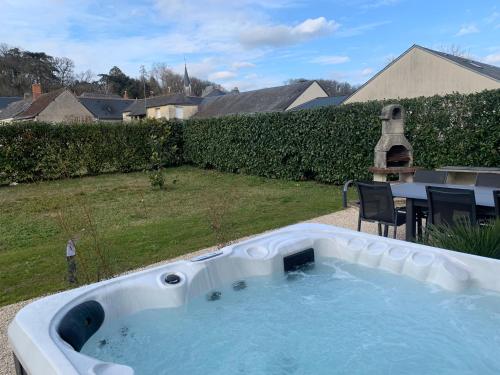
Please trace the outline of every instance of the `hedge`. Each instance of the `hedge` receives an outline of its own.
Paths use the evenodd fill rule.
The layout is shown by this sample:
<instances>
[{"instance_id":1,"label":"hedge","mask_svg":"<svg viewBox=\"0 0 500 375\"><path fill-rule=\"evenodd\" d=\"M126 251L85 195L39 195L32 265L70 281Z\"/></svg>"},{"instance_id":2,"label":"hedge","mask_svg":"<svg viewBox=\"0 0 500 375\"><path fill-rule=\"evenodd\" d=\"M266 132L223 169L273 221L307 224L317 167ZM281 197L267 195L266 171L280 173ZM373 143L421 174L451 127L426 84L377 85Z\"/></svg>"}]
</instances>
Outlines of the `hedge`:
<instances>
[{"instance_id":1,"label":"hedge","mask_svg":"<svg viewBox=\"0 0 500 375\"><path fill-rule=\"evenodd\" d=\"M342 183L349 179L371 178L367 168L373 165L374 148L381 134L380 111L385 104L397 102L403 105L406 110L406 134L414 149L414 165L426 168L432 168L449 165L500 167L500 89L470 95L454 94L450 95L382 102L376 101L292 112L229 116L220 118L190 120L186 122L184 132L184 160L200 167L217 169L223 171L252 174L268 177L298 180L309 179L332 183Z\"/></svg>"},{"instance_id":2,"label":"hedge","mask_svg":"<svg viewBox=\"0 0 500 375\"><path fill-rule=\"evenodd\" d=\"M182 127L179 123L149 121L141 124L131 123L53 124L34 122L26 122L10 123L0 126L0 183L25 182L63 178L86 175L94 175L107 172L126 172L149 169L151 165L151 135L163 132L169 136L164 145L163 159L166 165L176 165L182 163Z\"/></svg>"},{"instance_id":3,"label":"hedge","mask_svg":"<svg viewBox=\"0 0 500 375\"><path fill-rule=\"evenodd\" d=\"M111 172L128 172L152 168L152 150L164 149L159 159L164 166L188 163L204 168L213 168L224 171L295 180L310 179L332 183L342 183L349 179L371 178L367 168L373 164L374 148L381 134L380 110L385 104L398 102L406 108L406 134L414 149L414 165L426 168L452 165L500 167L500 89L469 95L454 94L442 97L408 99L385 102L372 102L289 112L231 116L208 119L193 119L182 122L152 121L136 123L59 124L31 123L11 123L0 126L0 183L25 182ZM162 139L161 145L153 144L154 139Z\"/></svg>"}]
</instances>

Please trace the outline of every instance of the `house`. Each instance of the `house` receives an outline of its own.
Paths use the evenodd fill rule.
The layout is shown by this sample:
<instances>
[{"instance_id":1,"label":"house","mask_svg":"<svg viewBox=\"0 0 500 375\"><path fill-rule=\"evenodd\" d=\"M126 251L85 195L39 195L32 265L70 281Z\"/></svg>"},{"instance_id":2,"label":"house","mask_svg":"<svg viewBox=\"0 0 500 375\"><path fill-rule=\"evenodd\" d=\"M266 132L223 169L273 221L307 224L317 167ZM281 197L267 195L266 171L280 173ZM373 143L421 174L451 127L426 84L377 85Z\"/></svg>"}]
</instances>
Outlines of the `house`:
<instances>
[{"instance_id":1,"label":"house","mask_svg":"<svg viewBox=\"0 0 500 375\"><path fill-rule=\"evenodd\" d=\"M234 114L249 114L263 112L273 112L290 110L314 99L329 97L326 91L315 81L306 81L295 84L250 91L240 93L236 88L228 94L219 87L209 86L203 91L202 97L192 96L191 84L186 65L183 79L184 93L154 97L136 100L124 111L123 116L124 121L138 120L143 118L186 119L193 117L197 118L216 117Z\"/></svg>"},{"instance_id":2,"label":"house","mask_svg":"<svg viewBox=\"0 0 500 375\"><path fill-rule=\"evenodd\" d=\"M62 89L43 94L38 95L36 85L33 85L33 95L16 102L11 103L7 108L0 113L0 121L8 122L13 121L34 121L51 122L74 121L91 121L92 115L78 101L78 99L68 90Z\"/></svg>"},{"instance_id":3,"label":"house","mask_svg":"<svg viewBox=\"0 0 500 375\"><path fill-rule=\"evenodd\" d=\"M0 122L23 121L60 122L82 122L105 121L121 121L123 112L133 101L119 97L100 94L84 94L77 98L72 92L66 89L61 89L42 94L41 89L39 84L34 84L32 88L32 95L23 99L10 103L7 107L0 112Z\"/></svg>"},{"instance_id":4,"label":"house","mask_svg":"<svg viewBox=\"0 0 500 375\"><path fill-rule=\"evenodd\" d=\"M325 98L329 96L324 89L315 81L305 81L294 84L268 88L244 92L238 92L222 95L204 98L200 106L198 112L193 116L197 118L218 117L233 114L249 114L267 112L277 112L291 110L305 103L317 98Z\"/></svg>"},{"instance_id":5,"label":"house","mask_svg":"<svg viewBox=\"0 0 500 375\"><path fill-rule=\"evenodd\" d=\"M192 91L191 82L187 70L186 65L183 79L184 93L180 94L165 95L136 100L123 110L123 120L126 121L136 120L144 118L161 119L187 119L193 116L198 110L199 105L203 101L203 97L191 96Z\"/></svg>"},{"instance_id":6,"label":"house","mask_svg":"<svg viewBox=\"0 0 500 375\"><path fill-rule=\"evenodd\" d=\"M363 102L374 100L405 98L413 98L423 96L445 95L456 92L465 94L500 88L500 67L489 65L484 63L434 50L417 45L414 45L389 64L347 98L343 103Z\"/></svg>"}]
</instances>

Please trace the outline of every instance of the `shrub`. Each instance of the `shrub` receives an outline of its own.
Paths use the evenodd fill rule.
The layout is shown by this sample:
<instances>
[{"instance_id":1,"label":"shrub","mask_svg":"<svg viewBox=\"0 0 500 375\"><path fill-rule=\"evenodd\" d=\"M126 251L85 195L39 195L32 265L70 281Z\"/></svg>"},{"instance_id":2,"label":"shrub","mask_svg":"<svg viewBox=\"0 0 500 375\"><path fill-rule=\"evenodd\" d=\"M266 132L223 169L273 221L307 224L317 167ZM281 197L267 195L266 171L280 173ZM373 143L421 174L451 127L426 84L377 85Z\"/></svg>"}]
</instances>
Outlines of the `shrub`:
<instances>
[{"instance_id":1,"label":"shrub","mask_svg":"<svg viewBox=\"0 0 500 375\"><path fill-rule=\"evenodd\" d=\"M500 220L497 220L487 225L480 226L478 225L472 225L468 222L464 221L459 221L456 225L452 227L445 225L434 226L430 225L427 229L424 241L428 245L451 250L498 259L500 256Z\"/></svg>"},{"instance_id":2,"label":"shrub","mask_svg":"<svg viewBox=\"0 0 500 375\"><path fill-rule=\"evenodd\" d=\"M182 163L182 127L178 122L156 121L149 121L142 123L113 123L53 124L33 122L12 123L0 126L0 183L27 182L50 179L55 179L109 172L127 172L150 169L151 165L152 140L151 133L163 137L160 151L162 166L177 165Z\"/></svg>"},{"instance_id":3,"label":"shrub","mask_svg":"<svg viewBox=\"0 0 500 375\"><path fill-rule=\"evenodd\" d=\"M494 167L500 164L500 89L469 95L454 94L441 97L422 98L353 104L292 112L228 116L220 118L187 120L184 135L184 159L197 166L231 172L252 174L268 177L298 180L309 179L338 184L350 179L362 179L371 178L367 168L373 165L374 148L381 134L380 110L385 104L397 102L403 105L407 112L406 134L414 149L414 164L421 167L430 168L447 165L487 166Z\"/></svg>"}]
</instances>

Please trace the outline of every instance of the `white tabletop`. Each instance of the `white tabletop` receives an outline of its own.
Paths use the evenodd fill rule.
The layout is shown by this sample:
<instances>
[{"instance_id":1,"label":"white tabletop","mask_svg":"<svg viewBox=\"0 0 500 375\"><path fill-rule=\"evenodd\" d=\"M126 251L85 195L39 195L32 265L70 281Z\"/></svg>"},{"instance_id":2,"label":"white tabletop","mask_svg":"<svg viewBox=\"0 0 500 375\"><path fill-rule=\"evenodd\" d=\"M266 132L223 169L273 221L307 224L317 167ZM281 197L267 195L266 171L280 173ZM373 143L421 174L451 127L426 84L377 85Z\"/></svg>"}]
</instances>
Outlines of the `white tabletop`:
<instances>
[{"instance_id":1,"label":"white tabletop","mask_svg":"<svg viewBox=\"0 0 500 375\"><path fill-rule=\"evenodd\" d=\"M392 192L395 197L399 197L417 199L426 200L427 198L425 186L432 186L452 188L474 190L476 202L477 205L491 207L495 207L493 193L494 190L500 190L499 188L491 187L482 187L466 185L442 184L420 183L403 183L399 184L392 184L391 186Z\"/></svg>"}]
</instances>

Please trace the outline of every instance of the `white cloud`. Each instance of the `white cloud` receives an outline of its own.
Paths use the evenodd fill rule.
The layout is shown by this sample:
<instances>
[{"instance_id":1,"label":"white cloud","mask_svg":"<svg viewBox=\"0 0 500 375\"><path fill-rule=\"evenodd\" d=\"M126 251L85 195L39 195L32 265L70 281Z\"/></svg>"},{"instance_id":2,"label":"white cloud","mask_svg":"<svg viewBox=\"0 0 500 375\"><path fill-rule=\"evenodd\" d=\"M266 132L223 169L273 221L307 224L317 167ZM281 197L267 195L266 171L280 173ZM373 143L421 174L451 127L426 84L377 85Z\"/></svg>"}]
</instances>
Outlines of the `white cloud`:
<instances>
[{"instance_id":1,"label":"white cloud","mask_svg":"<svg viewBox=\"0 0 500 375\"><path fill-rule=\"evenodd\" d=\"M255 64L247 61L238 61L231 64L232 68L237 70L239 69L248 68L252 68L256 66Z\"/></svg>"},{"instance_id":2,"label":"white cloud","mask_svg":"<svg viewBox=\"0 0 500 375\"><path fill-rule=\"evenodd\" d=\"M378 27L386 25L390 23L390 21L380 21L382 22L377 22L369 23L353 27L345 28L341 30L339 30L336 34L336 36L341 37L349 37L361 35Z\"/></svg>"},{"instance_id":3,"label":"white cloud","mask_svg":"<svg viewBox=\"0 0 500 375\"><path fill-rule=\"evenodd\" d=\"M479 30L474 24L470 24L468 25L463 25L460 29L456 35L457 36L462 36L479 32Z\"/></svg>"},{"instance_id":4,"label":"white cloud","mask_svg":"<svg viewBox=\"0 0 500 375\"><path fill-rule=\"evenodd\" d=\"M320 17L313 19L308 19L295 26L281 25L252 25L245 28L240 34L239 41L246 47L252 48L266 46L271 46L276 47L294 44L331 33L338 29L341 25L332 20L328 20L324 17Z\"/></svg>"},{"instance_id":5,"label":"white cloud","mask_svg":"<svg viewBox=\"0 0 500 375\"><path fill-rule=\"evenodd\" d=\"M494 23L499 17L500 19L500 12L494 11L492 14L485 19L487 23Z\"/></svg>"},{"instance_id":6,"label":"white cloud","mask_svg":"<svg viewBox=\"0 0 500 375\"><path fill-rule=\"evenodd\" d=\"M373 69L371 68L363 68L365 69L361 70L361 75L363 76L367 76L372 74L373 73Z\"/></svg>"},{"instance_id":7,"label":"white cloud","mask_svg":"<svg viewBox=\"0 0 500 375\"><path fill-rule=\"evenodd\" d=\"M496 53L494 53L486 56L484 59L485 62L489 64L500 64L500 52Z\"/></svg>"},{"instance_id":8,"label":"white cloud","mask_svg":"<svg viewBox=\"0 0 500 375\"><path fill-rule=\"evenodd\" d=\"M215 81L220 80L226 80L231 79L237 76L237 73L232 71L218 71L208 75L209 80Z\"/></svg>"},{"instance_id":9,"label":"white cloud","mask_svg":"<svg viewBox=\"0 0 500 375\"><path fill-rule=\"evenodd\" d=\"M398 1L400 0L381 0L373 1L375 0L371 0L364 4L363 3L362 8L370 9L375 8L386 6L394 5L400 2Z\"/></svg>"},{"instance_id":10,"label":"white cloud","mask_svg":"<svg viewBox=\"0 0 500 375\"><path fill-rule=\"evenodd\" d=\"M345 63L350 61L350 58L347 56L333 55L329 55L331 56L320 56L315 58L310 61L314 63L325 65L329 65L340 64Z\"/></svg>"}]
</instances>

